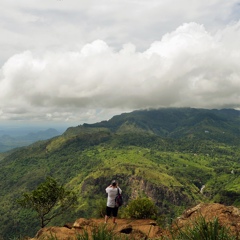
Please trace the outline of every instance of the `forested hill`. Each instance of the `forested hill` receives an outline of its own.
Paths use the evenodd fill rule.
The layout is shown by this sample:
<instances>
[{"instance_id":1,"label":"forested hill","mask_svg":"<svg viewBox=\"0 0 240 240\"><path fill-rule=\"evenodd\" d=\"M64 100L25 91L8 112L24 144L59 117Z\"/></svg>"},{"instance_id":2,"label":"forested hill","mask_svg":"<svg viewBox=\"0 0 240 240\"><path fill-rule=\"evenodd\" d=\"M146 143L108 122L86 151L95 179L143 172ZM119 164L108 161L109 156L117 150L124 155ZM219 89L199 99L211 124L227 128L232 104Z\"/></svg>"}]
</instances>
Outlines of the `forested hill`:
<instances>
[{"instance_id":1,"label":"forested hill","mask_svg":"<svg viewBox=\"0 0 240 240\"><path fill-rule=\"evenodd\" d=\"M34 212L19 207L16 201L22 194L33 190L49 176L54 178L68 189L77 193L79 203L74 211L66 212L63 216L55 218L51 224L60 226L81 217L99 217L106 204L106 198L105 189L112 179L118 179L124 194L124 204L119 214L125 218L124 211L130 200L140 197L149 197L158 208L159 214L165 223L181 214L183 210L200 202L217 202L229 205L240 206L240 192L239 188L240 180L240 111L230 109L214 110L183 108L164 109L136 111L115 116L109 120L93 124L85 124L69 128L62 135L46 140L37 142L27 147L23 147L0 155L0 209L1 221L0 238L7 239L19 236L33 236L39 229L39 221Z\"/></svg>"}]
</instances>

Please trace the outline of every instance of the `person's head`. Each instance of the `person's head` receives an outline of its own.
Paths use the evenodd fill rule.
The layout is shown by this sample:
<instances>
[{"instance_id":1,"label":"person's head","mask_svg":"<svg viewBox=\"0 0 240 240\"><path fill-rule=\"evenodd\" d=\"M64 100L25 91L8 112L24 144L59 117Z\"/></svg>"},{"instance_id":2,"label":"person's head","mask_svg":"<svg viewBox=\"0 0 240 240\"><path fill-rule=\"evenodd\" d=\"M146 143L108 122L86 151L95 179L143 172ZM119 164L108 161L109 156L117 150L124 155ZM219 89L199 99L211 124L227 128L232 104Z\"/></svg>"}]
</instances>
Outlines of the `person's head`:
<instances>
[{"instance_id":1,"label":"person's head","mask_svg":"<svg viewBox=\"0 0 240 240\"><path fill-rule=\"evenodd\" d=\"M111 185L115 187L116 185L117 187L117 183L116 180L113 180L111 183Z\"/></svg>"}]
</instances>

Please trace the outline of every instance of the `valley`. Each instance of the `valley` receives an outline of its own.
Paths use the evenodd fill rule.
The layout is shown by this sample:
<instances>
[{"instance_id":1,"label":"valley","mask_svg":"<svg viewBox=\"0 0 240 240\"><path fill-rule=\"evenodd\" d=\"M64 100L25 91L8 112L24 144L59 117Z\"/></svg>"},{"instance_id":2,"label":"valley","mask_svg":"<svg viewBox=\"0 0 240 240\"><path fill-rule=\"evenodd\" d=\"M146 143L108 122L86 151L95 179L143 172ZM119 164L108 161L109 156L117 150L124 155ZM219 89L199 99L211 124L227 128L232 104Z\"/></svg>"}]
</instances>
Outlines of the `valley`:
<instances>
[{"instance_id":1,"label":"valley","mask_svg":"<svg viewBox=\"0 0 240 240\"><path fill-rule=\"evenodd\" d=\"M240 122L239 111L233 110L172 109L162 109L157 110L138 111L113 117L109 120L94 124L85 124L69 128L61 135L44 141L39 141L29 146L23 147L3 155L0 164L0 198L1 206L0 210L3 226L0 233L1 237L9 237L19 235L33 236L39 229L38 218L29 210L20 208L15 202L25 191L31 191L48 176L55 178L68 189L78 193L78 204L74 211L68 212L53 220L51 224L60 226L67 222L72 222L81 217L86 218L100 217L106 203L105 189L112 179L117 179L123 192L124 200L124 205L121 209L120 216L124 217L124 209L130 200L139 197L148 197L155 203L164 224L170 223L172 219L182 214L185 209L200 203L219 203L240 207L239 179L240 165Z\"/></svg>"}]
</instances>

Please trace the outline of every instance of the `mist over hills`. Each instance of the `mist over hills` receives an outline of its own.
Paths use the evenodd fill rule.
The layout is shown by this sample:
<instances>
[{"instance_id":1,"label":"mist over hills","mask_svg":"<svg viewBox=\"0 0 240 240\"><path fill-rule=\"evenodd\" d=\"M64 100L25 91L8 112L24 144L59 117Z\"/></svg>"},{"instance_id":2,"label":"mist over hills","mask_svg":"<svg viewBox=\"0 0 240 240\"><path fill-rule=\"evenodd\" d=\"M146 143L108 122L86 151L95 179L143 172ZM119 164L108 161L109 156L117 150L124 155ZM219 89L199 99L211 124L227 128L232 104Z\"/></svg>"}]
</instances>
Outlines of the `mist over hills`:
<instances>
[{"instance_id":1,"label":"mist over hills","mask_svg":"<svg viewBox=\"0 0 240 240\"><path fill-rule=\"evenodd\" d=\"M140 110L115 116L109 120L93 124L86 124L68 128L63 134L50 139L34 143L27 147L23 147L1 155L0 168L0 213L2 217L2 228L0 232L0 236L7 237L12 236L12 226L16 226L16 233L31 236L39 229L38 219L32 212L25 209L21 209L15 203L16 199L23 193L32 190L48 176L52 176L65 186L78 194L79 205L73 212L69 212L54 220L51 224L61 225L81 217L95 217L99 216L98 210L106 204L105 188L112 179L117 179L123 191L125 203L121 209L120 216L124 214L124 208L130 200L139 197L146 196L152 199L158 208L159 213L166 221L177 216L186 208L200 202L217 202L231 205L240 206L239 176L240 172L240 111L231 109L214 110L185 108L168 108L164 109ZM204 191L200 191L204 185Z\"/></svg>"},{"instance_id":2,"label":"mist over hills","mask_svg":"<svg viewBox=\"0 0 240 240\"><path fill-rule=\"evenodd\" d=\"M51 138L60 135L60 132L55 129L51 128L45 130L34 132L35 131L29 132L25 132L26 130L22 133L19 135L14 135L16 134L13 130L11 131L0 131L0 152L4 152L16 148L29 145L37 141L42 140L50 139Z\"/></svg>"}]
</instances>

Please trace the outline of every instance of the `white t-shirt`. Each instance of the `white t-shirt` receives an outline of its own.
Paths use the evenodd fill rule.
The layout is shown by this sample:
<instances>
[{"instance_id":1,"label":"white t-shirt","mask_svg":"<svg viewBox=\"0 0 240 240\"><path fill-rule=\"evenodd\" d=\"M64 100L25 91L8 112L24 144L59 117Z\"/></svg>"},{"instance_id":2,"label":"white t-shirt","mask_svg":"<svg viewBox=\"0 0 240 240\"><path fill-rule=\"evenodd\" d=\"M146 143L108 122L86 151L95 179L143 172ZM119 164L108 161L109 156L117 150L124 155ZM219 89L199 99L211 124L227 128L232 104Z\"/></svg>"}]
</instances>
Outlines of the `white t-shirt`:
<instances>
[{"instance_id":1,"label":"white t-shirt","mask_svg":"<svg viewBox=\"0 0 240 240\"><path fill-rule=\"evenodd\" d=\"M108 194L107 202L107 206L113 208L115 207L115 199L117 195L118 191L119 188L119 192L122 193L122 191L119 187L115 188L111 187L107 187L106 189L106 193Z\"/></svg>"}]
</instances>

